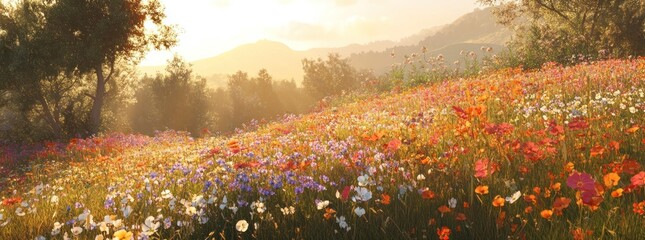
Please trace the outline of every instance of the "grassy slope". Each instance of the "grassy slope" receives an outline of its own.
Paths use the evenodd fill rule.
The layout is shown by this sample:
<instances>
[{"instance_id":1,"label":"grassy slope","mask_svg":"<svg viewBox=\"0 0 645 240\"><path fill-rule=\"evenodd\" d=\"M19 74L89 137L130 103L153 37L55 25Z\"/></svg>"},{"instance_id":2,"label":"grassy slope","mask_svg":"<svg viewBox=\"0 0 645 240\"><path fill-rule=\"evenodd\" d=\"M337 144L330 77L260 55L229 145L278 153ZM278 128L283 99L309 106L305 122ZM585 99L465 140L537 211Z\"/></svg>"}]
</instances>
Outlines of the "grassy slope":
<instances>
[{"instance_id":1,"label":"grassy slope","mask_svg":"<svg viewBox=\"0 0 645 240\"><path fill-rule=\"evenodd\" d=\"M61 152L52 151L47 158L57 160L35 165L28 174L10 179L2 191L5 198L0 225L0 239L33 238L37 236L60 238L74 227L82 229L79 238L92 238L100 234L110 237L120 227L139 235L146 218L153 215L161 225L153 235L168 238L204 238L210 234L218 238L396 238L439 237L437 231L443 227L449 228L451 239L480 237L505 239L509 236L535 238L570 238L578 232L599 237L631 238L645 235L642 216L636 213L634 204L645 200L643 186L632 177L640 173L645 160L644 109L645 59L625 61L613 60L564 68L552 66L533 73L508 70L471 79L457 79L405 91L374 96L300 117L293 117L229 137L194 139L170 133L155 138L106 136L96 141L76 143ZM597 187L579 192L593 195L577 201L576 191L566 184L573 171L590 174ZM509 197L518 190L520 197L494 207L495 196ZM251 225L244 234L234 230L239 220L246 220ZM603 181L613 170L620 178L616 185ZM65 223L58 235L51 235L55 222ZM475 194L476 186L488 186L488 194ZM558 215L557 204L572 200ZM328 200L330 205L317 210L317 202ZM610 196L619 187L624 190L622 197ZM295 214L284 214L284 208L293 206ZM359 191L372 197L361 202ZM110 232L100 232L102 221ZM544 210L556 210L549 218ZM343 217L350 229L343 227ZM22 200L12 204L8 199ZM362 208L367 214L359 217Z\"/></svg>"}]
</instances>

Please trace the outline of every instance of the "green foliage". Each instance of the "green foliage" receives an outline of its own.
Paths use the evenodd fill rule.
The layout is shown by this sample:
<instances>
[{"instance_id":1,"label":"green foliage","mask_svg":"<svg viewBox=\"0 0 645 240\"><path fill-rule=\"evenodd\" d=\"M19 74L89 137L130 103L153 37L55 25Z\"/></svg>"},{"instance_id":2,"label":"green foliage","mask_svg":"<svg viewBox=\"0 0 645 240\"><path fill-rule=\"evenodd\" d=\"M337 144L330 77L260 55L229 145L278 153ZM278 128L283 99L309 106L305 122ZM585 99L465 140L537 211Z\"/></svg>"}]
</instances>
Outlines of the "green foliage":
<instances>
[{"instance_id":1,"label":"green foliage","mask_svg":"<svg viewBox=\"0 0 645 240\"><path fill-rule=\"evenodd\" d=\"M327 60L319 59L315 60L303 59L302 63L305 74L303 81L303 86L312 97L316 99L322 99L323 97L336 95L358 86L358 82L355 69L351 67L347 59L341 59L338 54L329 54Z\"/></svg>"},{"instance_id":2,"label":"green foliage","mask_svg":"<svg viewBox=\"0 0 645 240\"><path fill-rule=\"evenodd\" d=\"M496 14L500 23L507 25L517 25L516 36L510 45L512 52L507 53L505 65L520 64L529 68L539 68L544 62L553 61L563 64L572 64L591 59L610 57L645 56L645 2L638 0L623 0L601 1L588 0L576 1L534 0L511 1L503 0L479 0L486 5L497 6Z\"/></svg>"},{"instance_id":3,"label":"green foliage","mask_svg":"<svg viewBox=\"0 0 645 240\"><path fill-rule=\"evenodd\" d=\"M199 134L202 129L207 128L212 128L216 117L212 107L214 103L211 99L212 95L210 89L206 88L205 79L193 75L191 67L179 57L175 56L167 65L165 74L158 73L154 78L144 77L141 88L136 91L136 102L131 109L130 120L133 131L152 134L157 130L170 129L188 131L195 135Z\"/></svg>"},{"instance_id":4,"label":"green foliage","mask_svg":"<svg viewBox=\"0 0 645 240\"><path fill-rule=\"evenodd\" d=\"M19 91L30 90L35 104L39 105L40 110L28 119L41 118L45 123L43 127L49 128L53 137L59 139L65 138L72 134L92 135L107 127L102 120L105 111L104 107L109 101L108 91L115 86L125 86L121 83L112 83L118 80L117 62L125 62L132 66L150 48L166 48L175 44L175 34L171 27L163 24L164 14L158 1L115 0L103 1L62 0L58 1L37 1L23 0L15 3L0 6L3 13L0 19L0 62L4 67L0 71L0 86L2 90ZM55 79L55 86L62 86L73 93L81 92L88 97L76 98L73 102L82 101L80 105L91 105L83 114L67 114L75 122L82 122L84 131L66 131L57 103L50 104L48 95L61 93L46 91ZM82 78L94 80L92 84L76 80ZM149 23L154 29L146 28L143 23ZM85 78L90 74L95 74L96 78Z\"/></svg>"}]
</instances>

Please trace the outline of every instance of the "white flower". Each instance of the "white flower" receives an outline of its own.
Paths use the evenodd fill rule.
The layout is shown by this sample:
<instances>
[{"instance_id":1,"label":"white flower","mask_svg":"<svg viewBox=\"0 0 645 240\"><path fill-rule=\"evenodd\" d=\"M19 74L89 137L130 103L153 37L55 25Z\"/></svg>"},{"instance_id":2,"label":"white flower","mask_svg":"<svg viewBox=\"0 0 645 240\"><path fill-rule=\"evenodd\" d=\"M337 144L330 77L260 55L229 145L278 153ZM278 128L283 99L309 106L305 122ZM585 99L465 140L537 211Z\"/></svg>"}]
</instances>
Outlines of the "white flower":
<instances>
[{"instance_id":1,"label":"white flower","mask_svg":"<svg viewBox=\"0 0 645 240\"><path fill-rule=\"evenodd\" d=\"M157 229L161 226L161 223L155 220L156 219L152 216L150 216L146 218L142 227L142 233L147 236L149 236L155 233Z\"/></svg>"},{"instance_id":2,"label":"white flower","mask_svg":"<svg viewBox=\"0 0 645 240\"><path fill-rule=\"evenodd\" d=\"M237 231L242 232L246 232L248 228L249 225L247 221L245 220L241 220L236 223L236 227Z\"/></svg>"},{"instance_id":3,"label":"white flower","mask_svg":"<svg viewBox=\"0 0 645 240\"><path fill-rule=\"evenodd\" d=\"M104 240L105 239L103 235L99 234L100 235L96 235L95 240Z\"/></svg>"},{"instance_id":4,"label":"white flower","mask_svg":"<svg viewBox=\"0 0 645 240\"><path fill-rule=\"evenodd\" d=\"M520 198L522 194L521 193L520 191L516 191L513 195L506 197L505 200L511 204L512 204Z\"/></svg>"},{"instance_id":5,"label":"white flower","mask_svg":"<svg viewBox=\"0 0 645 240\"><path fill-rule=\"evenodd\" d=\"M115 229L119 229L123 226L122 221L123 220L119 219L117 220L116 220L112 222L113 226L114 229L117 230Z\"/></svg>"},{"instance_id":6,"label":"white flower","mask_svg":"<svg viewBox=\"0 0 645 240\"><path fill-rule=\"evenodd\" d=\"M263 202L257 201L258 202L253 202L251 205L251 209L255 210L259 213L261 213L265 212L266 208L265 204Z\"/></svg>"},{"instance_id":7,"label":"white flower","mask_svg":"<svg viewBox=\"0 0 645 240\"><path fill-rule=\"evenodd\" d=\"M200 211L198 213L198 222L203 225L204 224L206 224L209 220L208 216L207 218L206 215L206 211L205 213L204 209L200 209Z\"/></svg>"},{"instance_id":8,"label":"white flower","mask_svg":"<svg viewBox=\"0 0 645 240\"><path fill-rule=\"evenodd\" d=\"M132 212L133 210L131 206L127 206L121 209L121 211L122 211L125 218L128 218Z\"/></svg>"},{"instance_id":9,"label":"white flower","mask_svg":"<svg viewBox=\"0 0 645 240\"><path fill-rule=\"evenodd\" d=\"M173 196L171 192L170 191L166 189L167 190L162 191L161 196L163 199L167 199L172 197Z\"/></svg>"},{"instance_id":10,"label":"white flower","mask_svg":"<svg viewBox=\"0 0 645 240\"><path fill-rule=\"evenodd\" d=\"M353 198L354 201L367 201L371 199L372 197L372 192L367 189L368 188L359 187L355 190L357 193Z\"/></svg>"},{"instance_id":11,"label":"white flower","mask_svg":"<svg viewBox=\"0 0 645 240\"><path fill-rule=\"evenodd\" d=\"M25 216L26 213L25 213L21 207L17 207L19 208L16 208L15 212L17 216Z\"/></svg>"},{"instance_id":12,"label":"white flower","mask_svg":"<svg viewBox=\"0 0 645 240\"><path fill-rule=\"evenodd\" d=\"M317 203L316 204L318 210L321 210L328 206L331 203L327 200L323 201L320 201Z\"/></svg>"},{"instance_id":13,"label":"white flower","mask_svg":"<svg viewBox=\"0 0 645 240\"><path fill-rule=\"evenodd\" d=\"M418 181L421 181L426 179L426 177L422 174L418 174L420 175L416 175L418 176L416 177Z\"/></svg>"},{"instance_id":14,"label":"white flower","mask_svg":"<svg viewBox=\"0 0 645 240\"><path fill-rule=\"evenodd\" d=\"M284 215L288 215L296 213L295 212L295 208L292 206L289 207L281 208L281 210Z\"/></svg>"},{"instance_id":15,"label":"white flower","mask_svg":"<svg viewBox=\"0 0 645 240\"><path fill-rule=\"evenodd\" d=\"M187 208L186 207L185 214L191 216L192 216L196 214L197 212L196 208L191 206Z\"/></svg>"},{"instance_id":16,"label":"white flower","mask_svg":"<svg viewBox=\"0 0 645 240\"><path fill-rule=\"evenodd\" d=\"M45 240L47 239L43 236L41 235L37 237L36 236L35 240Z\"/></svg>"},{"instance_id":17,"label":"white flower","mask_svg":"<svg viewBox=\"0 0 645 240\"><path fill-rule=\"evenodd\" d=\"M458 199L452 198L448 201L448 204L451 209L452 208L456 208L457 200Z\"/></svg>"},{"instance_id":18,"label":"white flower","mask_svg":"<svg viewBox=\"0 0 645 240\"><path fill-rule=\"evenodd\" d=\"M59 197L55 195L53 195L52 197L51 195L50 202L56 204L59 202Z\"/></svg>"},{"instance_id":19,"label":"white flower","mask_svg":"<svg viewBox=\"0 0 645 240\"><path fill-rule=\"evenodd\" d=\"M356 179L358 180L358 185L361 186L366 186L368 184L369 180L369 176L365 174L365 175L360 176Z\"/></svg>"},{"instance_id":20,"label":"white flower","mask_svg":"<svg viewBox=\"0 0 645 240\"><path fill-rule=\"evenodd\" d=\"M43 191L44 187L43 183L41 183L34 188L34 193L37 195L41 195L42 193L42 189Z\"/></svg>"},{"instance_id":21,"label":"white flower","mask_svg":"<svg viewBox=\"0 0 645 240\"><path fill-rule=\"evenodd\" d=\"M354 209L354 213L359 217L362 217L366 212L366 210L360 207L358 207Z\"/></svg>"},{"instance_id":22,"label":"white flower","mask_svg":"<svg viewBox=\"0 0 645 240\"><path fill-rule=\"evenodd\" d=\"M75 236L77 236L83 232L83 229L80 227L73 227L71 230L72 234Z\"/></svg>"},{"instance_id":23,"label":"white flower","mask_svg":"<svg viewBox=\"0 0 645 240\"><path fill-rule=\"evenodd\" d=\"M229 207L229 210L233 211L234 215L238 210L238 207L234 206L230 206L232 207Z\"/></svg>"},{"instance_id":24,"label":"white flower","mask_svg":"<svg viewBox=\"0 0 645 240\"><path fill-rule=\"evenodd\" d=\"M636 108L632 106L632 107L629 108L629 111L633 114L637 112L638 110Z\"/></svg>"},{"instance_id":25,"label":"white flower","mask_svg":"<svg viewBox=\"0 0 645 240\"><path fill-rule=\"evenodd\" d=\"M60 230L63 225L58 222L56 222L55 221L54 226L51 232L51 235L58 235L60 232Z\"/></svg>"},{"instance_id":26,"label":"white flower","mask_svg":"<svg viewBox=\"0 0 645 240\"><path fill-rule=\"evenodd\" d=\"M348 229L346 230L349 231L349 227L346 221L345 220L345 216L341 216L336 218L336 222L338 223L340 228L344 229Z\"/></svg>"},{"instance_id":27,"label":"white flower","mask_svg":"<svg viewBox=\"0 0 645 240\"><path fill-rule=\"evenodd\" d=\"M222 211L226 206L227 204L227 198L225 195L222 200L222 202L219 206Z\"/></svg>"},{"instance_id":28,"label":"white flower","mask_svg":"<svg viewBox=\"0 0 645 240\"><path fill-rule=\"evenodd\" d=\"M106 222L102 222L99 224L99 228L100 232L106 232L109 236L109 230L110 232L108 225L108 223Z\"/></svg>"}]
</instances>

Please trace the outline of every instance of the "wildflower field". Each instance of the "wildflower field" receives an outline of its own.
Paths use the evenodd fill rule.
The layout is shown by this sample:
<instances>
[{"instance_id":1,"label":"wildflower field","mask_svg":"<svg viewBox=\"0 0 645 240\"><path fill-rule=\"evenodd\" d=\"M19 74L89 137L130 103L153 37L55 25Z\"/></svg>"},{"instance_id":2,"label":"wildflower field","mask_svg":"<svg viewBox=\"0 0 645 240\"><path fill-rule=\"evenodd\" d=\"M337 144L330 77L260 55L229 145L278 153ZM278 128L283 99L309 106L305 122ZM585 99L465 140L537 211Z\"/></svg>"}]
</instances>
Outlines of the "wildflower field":
<instances>
[{"instance_id":1,"label":"wildflower field","mask_svg":"<svg viewBox=\"0 0 645 240\"><path fill-rule=\"evenodd\" d=\"M194 139L181 132L163 132L154 137L118 134L109 134L89 139L75 139L67 143L47 143L17 170L12 155L20 155L20 151L3 148L0 217L0 239L331 239L645 239L645 133L645 58L626 60L609 60L563 67L552 64L531 72L510 69L466 79L452 79L402 91L365 96L354 102L302 116L286 116L282 120L229 136L206 137Z\"/></svg>"}]
</instances>

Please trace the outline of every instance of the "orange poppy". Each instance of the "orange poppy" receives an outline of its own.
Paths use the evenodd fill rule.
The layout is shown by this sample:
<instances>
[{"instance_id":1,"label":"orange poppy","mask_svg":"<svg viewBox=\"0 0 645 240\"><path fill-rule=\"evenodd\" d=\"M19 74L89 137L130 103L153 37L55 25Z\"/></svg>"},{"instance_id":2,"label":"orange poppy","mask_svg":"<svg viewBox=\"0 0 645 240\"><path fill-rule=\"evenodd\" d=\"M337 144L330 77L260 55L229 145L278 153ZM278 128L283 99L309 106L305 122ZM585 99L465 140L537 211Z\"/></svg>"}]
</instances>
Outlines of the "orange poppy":
<instances>
[{"instance_id":1,"label":"orange poppy","mask_svg":"<svg viewBox=\"0 0 645 240\"><path fill-rule=\"evenodd\" d=\"M443 205L439 207L438 210L440 213L444 214L450 212L451 212L451 210L448 206L444 205Z\"/></svg>"},{"instance_id":2,"label":"orange poppy","mask_svg":"<svg viewBox=\"0 0 645 240\"><path fill-rule=\"evenodd\" d=\"M480 185L475 188L475 193L482 195L488 194L489 192L489 187L485 185Z\"/></svg>"},{"instance_id":3,"label":"orange poppy","mask_svg":"<svg viewBox=\"0 0 645 240\"><path fill-rule=\"evenodd\" d=\"M610 188L617 185L619 180L620 180L620 176L617 174L613 172L606 174L603 178L605 186L609 188Z\"/></svg>"},{"instance_id":4,"label":"orange poppy","mask_svg":"<svg viewBox=\"0 0 645 240\"><path fill-rule=\"evenodd\" d=\"M605 148L599 145L595 145L597 146L592 147L590 151L591 151L590 154L591 157L600 156L602 156L604 154Z\"/></svg>"},{"instance_id":5,"label":"orange poppy","mask_svg":"<svg viewBox=\"0 0 645 240\"><path fill-rule=\"evenodd\" d=\"M621 188L619 188L617 189L613 191L612 190L611 196L615 198L621 197L623 195L623 191L625 191Z\"/></svg>"},{"instance_id":6,"label":"orange poppy","mask_svg":"<svg viewBox=\"0 0 645 240\"><path fill-rule=\"evenodd\" d=\"M553 211L551 210L546 209L546 210L541 211L540 214L543 218L548 219L550 219L552 217L553 213Z\"/></svg>"},{"instance_id":7,"label":"orange poppy","mask_svg":"<svg viewBox=\"0 0 645 240\"><path fill-rule=\"evenodd\" d=\"M391 202L391 198L388 194L384 193L381 196L381 203L385 205L389 205Z\"/></svg>"},{"instance_id":8,"label":"orange poppy","mask_svg":"<svg viewBox=\"0 0 645 240\"><path fill-rule=\"evenodd\" d=\"M536 204L537 200L536 196L532 194L530 195L526 195L524 198L525 201L528 202L533 203L531 204Z\"/></svg>"},{"instance_id":9,"label":"orange poppy","mask_svg":"<svg viewBox=\"0 0 645 240\"><path fill-rule=\"evenodd\" d=\"M626 132L632 134L639 130L639 126L637 125L633 125L633 126L626 130Z\"/></svg>"},{"instance_id":10,"label":"orange poppy","mask_svg":"<svg viewBox=\"0 0 645 240\"><path fill-rule=\"evenodd\" d=\"M334 215L337 212L334 209L330 208L326 208L324 215L324 218L327 220L331 219Z\"/></svg>"},{"instance_id":11,"label":"orange poppy","mask_svg":"<svg viewBox=\"0 0 645 240\"><path fill-rule=\"evenodd\" d=\"M561 187L561 183L560 182L556 182L558 183L555 183L551 185L551 189L552 189L557 192L560 191Z\"/></svg>"},{"instance_id":12,"label":"orange poppy","mask_svg":"<svg viewBox=\"0 0 645 240\"><path fill-rule=\"evenodd\" d=\"M497 195L494 199L492 203L493 206L498 207L503 207L505 202L505 199L499 195Z\"/></svg>"}]
</instances>

